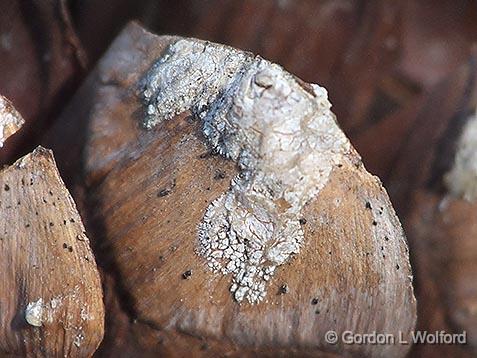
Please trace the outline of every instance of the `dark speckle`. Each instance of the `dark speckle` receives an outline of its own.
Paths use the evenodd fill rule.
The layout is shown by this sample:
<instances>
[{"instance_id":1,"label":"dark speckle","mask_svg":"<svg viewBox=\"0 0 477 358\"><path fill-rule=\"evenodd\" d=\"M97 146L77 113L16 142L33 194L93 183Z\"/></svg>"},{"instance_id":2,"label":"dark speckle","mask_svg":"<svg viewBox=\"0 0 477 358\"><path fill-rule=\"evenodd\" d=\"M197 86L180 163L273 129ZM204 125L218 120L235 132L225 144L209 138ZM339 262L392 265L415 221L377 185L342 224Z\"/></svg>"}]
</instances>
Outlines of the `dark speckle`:
<instances>
[{"instance_id":1,"label":"dark speckle","mask_svg":"<svg viewBox=\"0 0 477 358\"><path fill-rule=\"evenodd\" d=\"M200 160L201 159L205 159L208 158L212 156L212 152L208 151L206 152L205 152L199 155Z\"/></svg>"},{"instance_id":2,"label":"dark speckle","mask_svg":"<svg viewBox=\"0 0 477 358\"><path fill-rule=\"evenodd\" d=\"M200 349L204 351L207 350L208 350L209 347L207 343L204 343L202 344Z\"/></svg>"},{"instance_id":3,"label":"dark speckle","mask_svg":"<svg viewBox=\"0 0 477 358\"><path fill-rule=\"evenodd\" d=\"M389 241L389 238L386 236L384 237L385 241Z\"/></svg>"},{"instance_id":4,"label":"dark speckle","mask_svg":"<svg viewBox=\"0 0 477 358\"><path fill-rule=\"evenodd\" d=\"M73 250L72 246L69 246L68 249L69 252L73 252Z\"/></svg>"},{"instance_id":5,"label":"dark speckle","mask_svg":"<svg viewBox=\"0 0 477 358\"><path fill-rule=\"evenodd\" d=\"M315 314L320 314L320 312L321 311L317 310L316 309Z\"/></svg>"},{"instance_id":6,"label":"dark speckle","mask_svg":"<svg viewBox=\"0 0 477 358\"><path fill-rule=\"evenodd\" d=\"M289 288L287 284L285 283L286 284L282 284L279 289L279 294L287 294L289 292Z\"/></svg>"},{"instance_id":7,"label":"dark speckle","mask_svg":"<svg viewBox=\"0 0 477 358\"><path fill-rule=\"evenodd\" d=\"M216 170L214 177L215 180L220 180L225 179L226 175L226 173L224 171L220 170Z\"/></svg>"},{"instance_id":8,"label":"dark speckle","mask_svg":"<svg viewBox=\"0 0 477 358\"><path fill-rule=\"evenodd\" d=\"M396 269L399 270L400 268L399 264L396 264Z\"/></svg>"},{"instance_id":9,"label":"dark speckle","mask_svg":"<svg viewBox=\"0 0 477 358\"><path fill-rule=\"evenodd\" d=\"M63 243L63 248L66 249L68 248L68 245L65 243Z\"/></svg>"},{"instance_id":10,"label":"dark speckle","mask_svg":"<svg viewBox=\"0 0 477 358\"><path fill-rule=\"evenodd\" d=\"M377 226L378 223L376 223L378 222L374 220L372 223L373 226Z\"/></svg>"},{"instance_id":11,"label":"dark speckle","mask_svg":"<svg viewBox=\"0 0 477 358\"><path fill-rule=\"evenodd\" d=\"M372 210L372 207L370 202L368 200L365 205L366 209Z\"/></svg>"},{"instance_id":12,"label":"dark speckle","mask_svg":"<svg viewBox=\"0 0 477 358\"><path fill-rule=\"evenodd\" d=\"M188 269L190 270L185 271L182 275L182 278L185 279L189 279L192 275L192 270Z\"/></svg>"},{"instance_id":13,"label":"dark speckle","mask_svg":"<svg viewBox=\"0 0 477 358\"><path fill-rule=\"evenodd\" d=\"M314 305L318 304L319 301L318 298L314 298L311 300L311 304Z\"/></svg>"},{"instance_id":14,"label":"dark speckle","mask_svg":"<svg viewBox=\"0 0 477 358\"><path fill-rule=\"evenodd\" d=\"M51 221L49 224L50 227L53 227L54 225L53 221L52 223Z\"/></svg>"},{"instance_id":15,"label":"dark speckle","mask_svg":"<svg viewBox=\"0 0 477 358\"><path fill-rule=\"evenodd\" d=\"M9 185L7 184L4 185L4 190L7 191L11 190L10 189Z\"/></svg>"},{"instance_id":16,"label":"dark speckle","mask_svg":"<svg viewBox=\"0 0 477 358\"><path fill-rule=\"evenodd\" d=\"M158 197L164 197L168 195L172 192L172 190L168 188L164 189L163 188L160 192L159 190Z\"/></svg>"},{"instance_id":17,"label":"dark speckle","mask_svg":"<svg viewBox=\"0 0 477 358\"><path fill-rule=\"evenodd\" d=\"M299 221L299 222L301 225L305 225L307 222L308 221L304 218L300 218Z\"/></svg>"},{"instance_id":18,"label":"dark speckle","mask_svg":"<svg viewBox=\"0 0 477 358\"><path fill-rule=\"evenodd\" d=\"M185 117L185 121L190 124L194 123L194 117L195 116L189 115Z\"/></svg>"}]
</instances>

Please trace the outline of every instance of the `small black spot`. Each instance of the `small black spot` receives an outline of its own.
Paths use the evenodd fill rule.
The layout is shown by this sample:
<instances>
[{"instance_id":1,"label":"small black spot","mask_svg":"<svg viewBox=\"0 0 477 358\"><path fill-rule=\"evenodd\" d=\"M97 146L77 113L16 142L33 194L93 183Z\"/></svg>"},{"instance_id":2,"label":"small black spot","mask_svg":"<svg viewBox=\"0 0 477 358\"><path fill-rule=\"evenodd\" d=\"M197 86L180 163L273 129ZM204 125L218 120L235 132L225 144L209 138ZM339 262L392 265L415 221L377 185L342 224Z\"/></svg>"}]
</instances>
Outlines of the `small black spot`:
<instances>
[{"instance_id":1,"label":"small black spot","mask_svg":"<svg viewBox=\"0 0 477 358\"><path fill-rule=\"evenodd\" d=\"M53 227L54 225L53 221L52 223L51 221L49 224L50 227Z\"/></svg>"},{"instance_id":2,"label":"small black spot","mask_svg":"<svg viewBox=\"0 0 477 358\"><path fill-rule=\"evenodd\" d=\"M4 185L4 190L7 191L11 190L10 189L9 185L7 184Z\"/></svg>"},{"instance_id":3,"label":"small black spot","mask_svg":"<svg viewBox=\"0 0 477 358\"><path fill-rule=\"evenodd\" d=\"M66 225L67 223L67 221L65 220L63 220L63 224Z\"/></svg>"},{"instance_id":4,"label":"small black spot","mask_svg":"<svg viewBox=\"0 0 477 358\"><path fill-rule=\"evenodd\" d=\"M204 351L207 350L208 350L209 347L207 343L203 343L200 348L200 349Z\"/></svg>"},{"instance_id":5,"label":"small black spot","mask_svg":"<svg viewBox=\"0 0 477 358\"><path fill-rule=\"evenodd\" d=\"M311 300L311 304L314 305L318 304L319 301L318 298L314 298Z\"/></svg>"},{"instance_id":6,"label":"small black spot","mask_svg":"<svg viewBox=\"0 0 477 358\"><path fill-rule=\"evenodd\" d=\"M185 271L182 275L183 280L184 279L187 279L191 277L192 275L192 270L188 269L190 270Z\"/></svg>"},{"instance_id":7,"label":"small black spot","mask_svg":"<svg viewBox=\"0 0 477 358\"><path fill-rule=\"evenodd\" d=\"M164 197L170 194L173 191L169 188L165 188L160 191L159 190L158 197Z\"/></svg>"},{"instance_id":8,"label":"small black spot","mask_svg":"<svg viewBox=\"0 0 477 358\"><path fill-rule=\"evenodd\" d=\"M389 238L386 236L384 237L385 241L389 241Z\"/></svg>"},{"instance_id":9,"label":"small black spot","mask_svg":"<svg viewBox=\"0 0 477 358\"><path fill-rule=\"evenodd\" d=\"M69 252L73 252L73 250L72 246L69 246L68 249Z\"/></svg>"},{"instance_id":10,"label":"small black spot","mask_svg":"<svg viewBox=\"0 0 477 358\"><path fill-rule=\"evenodd\" d=\"M400 268L399 264L396 264L396 269L399 270Z\"/></svg>"},{"instance_id":11,"label":"small black spot","mask_svg":"<svg viewBox=\"0 0 477 358\"><path fill-rule=\"evenodd\" d=\"M307 222L308 221L304 218L300 218L299 221L299 222L301 225L305 225Z\"/></svg>"},{"instance_id":12,"label":"small black spot","mask_svg":"<svg viewBox=\"0 0 477 358\"><path fill-rule=\"evenodd\" d=\"M343 164L337 164L337 165L338 168L342 168L343 166Z\"/></svg>"},{"instance_id":13,"label":"small black spot","mask_svg":"<svg viewBox=\"0 0 477 358\"><path fill-rule=\"evenodd\" d=\"M285 283L286 284L282 284L279 289L279 294L287 294L289 292L289 288L287 284Z\"/></svg>"},{"instance_id":14,"label":"small black spot","mask_svg":"<svg viewBox=\"0 0 477 358\"><path fill-rule=\"evenodd\" d=\"M72 218L70 218L70 221L71 223L75 223L75 220Z\"/></svg>"},{"instance_id":15,"label":"small black spot","mask_svg":"<svg viewBox=\"0 0 477 358\"><path fill-rule=\"evenodd\" d=\"M199 158L202 159L206 159L212 156L212 152L210 151L206 151L208 152L205 152L199 155Z\"/></svg>"},{"instance_id":16,"label":"small black spot","mask_svg":"<svg viewBox=\"0 0 477 358\"><path fill-rule=\"evenodd\" d=\"M185 117L185 120L186 122L191 124L194 123L194 118L195 120L194 116L190 115L189 115Z\"/></svg>"},{"instance_id":17,"label":"small black spot","mask_svg":"<svg viewBox=\"0 0 477 358\"><path fill-rule=\"evenodd\" d=\"M226 173L224 171L220 170L216 170L214 177L215 180L220 180L225 179L226 175Z\"/></svg>"},{"instance_id":18,"label":"small black spot","mask_svg":"<svg viewBox=\"0 0 477 358\"><path fill-rule=\"evenodd\" d=\"M25 226L27 228L31 227L29 226L31 225L27 223Z\"/></svg>"},{"instance_id":19,"label":"small black spot","mask_svg":"<svg viewBox=\"0 0 477 358\"><path fill-rule=\"evenodd\" d=\"M68 248L68 245L65 243L63 243L63 248L66 249Z\"/></svg>"},{"instance_id":20,"label":"small black spot","mask_svg":"<svg viewBox=\"0 0 477 358\"><path fill-rule=\"evenodd\" d=\"M366 209L372 210L372 207L370 202L368 200L365 205Z\"/></svg>"},{"instance_id":21,"label":"small black spot","mask_svg":"<svg viewBox=\"0 0 477 358\"><path fill-rule=\"evenodd\" d=\"M315 314L320 314L320 312L321 311L317 310L316 309Z\"/></svg>"},{"instance_id":22,"label":"small black spot","mask_svg":"<svg viewBox=\"0 0 477 358\"><path fill-rule=\"evenodd\" d=\"M50 190L49 189L49 193L52 197L53 196L53 192Z\"/></svg>"},{"instance_id":23,"label":"small black spot","mask_svg":"<svg viewBox=\"0 0 477 358\"><path fill-rule=\"evenodd\" d=\"M373 226L377 226L378 223L376 223L378 222L374 220L372 223Z\"/></svg>"}]
</instances>

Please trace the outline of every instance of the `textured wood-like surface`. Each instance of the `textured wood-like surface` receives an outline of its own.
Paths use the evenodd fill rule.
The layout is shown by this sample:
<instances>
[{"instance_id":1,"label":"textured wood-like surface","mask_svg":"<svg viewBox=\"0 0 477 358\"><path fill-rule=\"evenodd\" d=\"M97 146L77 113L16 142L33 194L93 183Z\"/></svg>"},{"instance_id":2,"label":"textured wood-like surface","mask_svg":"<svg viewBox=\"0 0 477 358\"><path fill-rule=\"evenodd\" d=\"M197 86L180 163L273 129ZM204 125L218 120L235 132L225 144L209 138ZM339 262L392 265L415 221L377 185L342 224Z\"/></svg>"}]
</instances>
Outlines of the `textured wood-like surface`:
<instances>
[{"instance_id":1,"label":"textured wood-like surface","mask_svg":"<svg viewBox=\"0 0 477 358\"><path fill-rule=\"evenodd\" d=\"M465 125L477 108L477 53L474 51L468 62L445 81L436 86L426 97L421 106L414 116L414 125L391 173L388 187L404 220L404 226L408 236L412 260L416 276L416 294L418 301L422 303L418 308L418 329L430 331L467 332L467 345L417 345L413 347L412 357L434 357L438 355L465 357L474 357L477 351L477 287L475 277L477 273L476 204L450 194L443 180L444 175L452 168L458 140Z\"/></svg>"},{"instance_id":2,"label":"textured wood-like surface","mask_svg":"<svg viewBox=\"0 0 477 358\"><path fill-rule=\"evenodd\" d=\"M18 160L15 164L0 171L0 353L22 356L49 357L85 357L93 354L103 337L104 311L100 279L84 228L73 201L59 176L51 151L39 147L32 153ZM42 310L36 327L26 321L27 304L38 303Z\"/></svg>"},{"instance_id":3,"label":"textured wood-like surface","mask_svg":"<svg viewBox=\"0 0 477 358\"><path fill-rule=\"evenodd\" d=\"M401 356L410 348L402 345L376 346L327 345L323 333L330 329L368 332L373 331L408 334L415 322L415 307L406 242L386 193L377 179L366 172L359 162L336 169L324 190L304 210L306 244L297 257L279 269L272 282L265 302L252 306L234 302L229 292L230 278L212 273L196 253L197 227L208 204L226 190L236 170L233 163L209 154L196 122L185 113L160 125L154 131L144 131L139 125L143 110L137 95L138 81L173 38L155 36L132 24L122 32L62 116L49 141L62 155L63 170L71 184L78 183L71 173L84 169L91 223L96 232L98 253L107 269L114 273L122 309L135 318L136 326L124 324L126 330L136 332L135 345L151 352L165 352L179 356L187 350L199 355L243 352L312 354L327 352L374 356L386 355ZM86 139L86 146L69 152L62 149L65 141L54 133ZM113 352L121 342L106 339L101 353ZM380 225L389 225L393 231L392 237L379 237ZM84 168L75 168L73 158L83 156ZM279 286L288 284L289 293L278 295ZM192 269L192 277L184 280L182 274ZM366 202L373 202L373 208L367 207ZM145 333L140 337L141 324ZM170 338L157 339L161 334ZM179 342L187 342L187 348Z\"/></svg>"}]
</instances>

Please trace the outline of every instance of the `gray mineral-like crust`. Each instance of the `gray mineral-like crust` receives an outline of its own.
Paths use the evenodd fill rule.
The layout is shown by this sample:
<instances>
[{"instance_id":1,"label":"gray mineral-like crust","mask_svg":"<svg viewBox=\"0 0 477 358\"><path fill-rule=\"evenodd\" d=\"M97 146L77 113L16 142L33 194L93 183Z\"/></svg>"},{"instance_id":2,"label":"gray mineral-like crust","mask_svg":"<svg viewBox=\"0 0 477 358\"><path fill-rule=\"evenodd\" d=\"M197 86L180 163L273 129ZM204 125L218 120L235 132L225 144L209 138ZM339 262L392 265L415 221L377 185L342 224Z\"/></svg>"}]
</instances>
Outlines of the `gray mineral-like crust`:
<instances>
[{"instance_id":1,"label":"gray mineral-like crust","mask_svg":"<svg viewBox=\"0 0 477 358\"><path fill-rule=\"evenodd\" d=\"M15 109L11 103L4 97L0 95L0 147L2 147L5 140L19 130L24 123L24 121L20 115Z\"/></svg>"},{"instance_id":2,"label":"gray mineral-like crust","mask_svg":"<svg viewBox=\"0 0 477 358\"><path fill-rule=\"evenodd\" d=\"M238 303L246 299L251 303L260 302L266 295L267 284L277 268L299 252L304 240L304 233L300 223L302 209L326 184L333 167L349 160L349 153L353 151L348 140L336 123L325 89L317 85L306 88L293 76L279 66L259 57L224 46L202 41L184 39L171 44L166 52L152 67L143 80L142 95L146 110L145 126L150 129L160 122L188 110L202 122L203 133L209 146L217 153L236 162L241 172L233 179L229 190L210 204L198 229L198 253L206 259L209 267L214 271L232 275L231 292Z\"/></svg>"},{"instance_id":3,"label":"gray mineral-like crust","mask_svg":"<svg viewBox=\"0 0 477 358\"><path fill-rule=\"evenodd\" d=\"M452 169L445 175L445 181L450 191L453 195L460 196L467 200L472 201L477 200L477 113L475 113L467 122L463 130L457 145L457 149Z\"/></svg>"}]
</instances>

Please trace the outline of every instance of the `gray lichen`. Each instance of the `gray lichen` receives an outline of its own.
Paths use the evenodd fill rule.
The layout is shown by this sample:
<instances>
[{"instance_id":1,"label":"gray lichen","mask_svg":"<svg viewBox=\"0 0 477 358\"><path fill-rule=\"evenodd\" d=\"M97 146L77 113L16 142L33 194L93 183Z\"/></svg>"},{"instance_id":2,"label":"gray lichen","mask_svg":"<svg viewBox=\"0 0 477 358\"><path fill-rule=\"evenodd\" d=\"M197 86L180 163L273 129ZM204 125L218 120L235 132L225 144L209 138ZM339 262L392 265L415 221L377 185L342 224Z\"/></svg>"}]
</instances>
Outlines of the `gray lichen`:
<instances>
[{"instance_id":1,"label":"gray lichen","mask_svg":"<svg viewBox=\"0 0 477 358\"><path fill-rule=\"evenodd\" d=\"M24 123L24 121L20 115L15 109L11 103L4 97L0 95L0 147L2 147L5 140L19 130Z\"/></svg>"},{"instance_id":2,"label":"gray lichen","mask_svg":"<svg viewBox=\"0 0 477 358\"><path fill-rule=\"evenodd\" d=\"M470 201L473 201L477 199L477 112L467 121L457 144L457 149L452 169L447 173L444 179L450 192L454 195L458 196Z\"/></svg>"},{"instance_id":3,"label":"gray lichen","mask_svg":"<svg viewBox=\"0 0 477 358\"><path fill-rule=\"evenodd\" d=\"M349 142L336 123L325 89L315 84L307 89L281 67L259 57L224 46L201 41L184 39L171 44L166 52L152 67L144 79L142 95L147 114L144 124L148 129L189 109L202 123L203 133L210 147L219 154L236 162L241 173L233 179L229 190L210 204L198 229L198 253L206 259L209 267L214 271L232 275L231 292L237 301L259 302L265 297L267 284L278 267L288 261L291 256L298 253L304 241L304 233L299 220L303 206L325 186L333 167L344 162L352 149Z\"/></svg>"},{"instance_id":4,"label":"gray lichen","mask_svg":"<svg viewBox=\"0 0 477 358\"><path fill-rule=\"evenodd\" d=\"M42 298L39 298L37 301L28 303L28 304L25 310L25 319L29 325L36 327L41 327L43 323L43 313L44 307Z\"/></svg>"}]
</instances>

